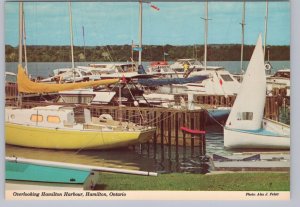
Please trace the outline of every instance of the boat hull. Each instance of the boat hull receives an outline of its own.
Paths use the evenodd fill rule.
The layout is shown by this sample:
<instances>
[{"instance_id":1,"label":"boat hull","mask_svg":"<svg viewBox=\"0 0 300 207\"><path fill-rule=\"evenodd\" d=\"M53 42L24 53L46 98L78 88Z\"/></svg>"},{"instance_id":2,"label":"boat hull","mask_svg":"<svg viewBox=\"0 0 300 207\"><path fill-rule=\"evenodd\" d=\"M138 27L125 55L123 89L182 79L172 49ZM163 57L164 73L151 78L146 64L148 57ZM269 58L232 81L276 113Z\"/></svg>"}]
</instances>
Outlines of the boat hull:
<instances>
[{"instance_id":1,"label":"boat hull","mask_svg":"<svg viewBox=\"0 0 300 207\"><path fill-rule=\"evenodd\" d=\"M207 110L209 114L209 116L206 122L208 124L215 124L219 122L221 123L225 123L230 113L231 109L231 108L227 107L225 108L207 109Z\"/></svg>"},{"instance_id":2,"label":"boat hull","mask_svg":"<svg viewBox=\"0 0 300 207\"><path fill-rule=\"evenodd\" d=\"M60 190L93 190L99 181L99 172L81 169L74 169L66 167L53 166L49 166L37 164L24 163L17 161L17 157L15 161L7 161L6 159L5 166L6 173L5 171L6 186L8 190L42 190L40 189L48 190L55 189L55 187Z\"/></svg>"},{"instance_id":3,"label":"boat hull","mask_svg":"<svg viewBox=\"0 0 300 207\"><path fill-rule=\"evenodd\" d=\"M9 123L5 123L5 138L7 144L15 145L25 147L56 149L106 149L122 147L145 142L152 138L152 137L156 129L152 128L147 130L139 131L105 131L81 130L70 130L50 128L42 128Z\"/></svg>"},{"instance_id":4,"label":"boat hull","mask_svg":"<svg viewBox=\"0 0 300 207\"><path fill-rule=\"evenodd\" d=\"M290 147L290 138L286 136L265 135L253 133L246 133L245 131L241 131L227 128L224 128L224 147L227 148L251 148L272 149L289 149Z\"/></svg>"}]
</instances>

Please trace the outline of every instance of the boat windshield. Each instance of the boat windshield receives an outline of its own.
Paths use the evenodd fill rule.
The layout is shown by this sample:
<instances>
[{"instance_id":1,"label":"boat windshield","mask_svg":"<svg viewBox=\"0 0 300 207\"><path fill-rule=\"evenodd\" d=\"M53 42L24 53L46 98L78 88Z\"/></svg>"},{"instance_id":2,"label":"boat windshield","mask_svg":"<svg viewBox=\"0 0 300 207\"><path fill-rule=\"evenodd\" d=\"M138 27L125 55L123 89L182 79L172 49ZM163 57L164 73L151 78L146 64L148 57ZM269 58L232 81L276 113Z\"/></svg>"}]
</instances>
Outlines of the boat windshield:
<instances>
[{"instance_id":1,"label":"boat windshield","mask_svg":"<svg viewBox=\"0 0 300 207\"><path fill-rule=\"evenodd\" d=\"M82 72L81 73L83 76L87 76L94 75L90 72L80 71Z\"/></svg>"},{"instance_id":2,"label":"boat windshield","mask_svg":"<svg viewBox=\"0 0 300 207\"><path fill-rule=\"evenodd\" d=\"M117 65L116 67L119 73L120 72L131 72L135 71L135 66L132 64L127 64L125 65Z\"/></svg>"},{"instance_id":3,"label":"boat windshield","mask_svg":"<svg viewBox=\"0 0 300 207\"><path fill-rule=\"evenodd\" d=\"M228 75L224 74L226 75L223 74L221 75L220 75L224 81L233 81L233 79L229 76L231 75Z\"/></svg>"},{"instance_id":4,"label":"boat windshield","mask_svg":"<svg viewBox=\"0 0 300 207\"><path fill-rule=\"evenodd\" d=\"M278 71L272 76L274 77L289 78L290 78L290 72L286 71Z\"/></svg>"}]
</instances>

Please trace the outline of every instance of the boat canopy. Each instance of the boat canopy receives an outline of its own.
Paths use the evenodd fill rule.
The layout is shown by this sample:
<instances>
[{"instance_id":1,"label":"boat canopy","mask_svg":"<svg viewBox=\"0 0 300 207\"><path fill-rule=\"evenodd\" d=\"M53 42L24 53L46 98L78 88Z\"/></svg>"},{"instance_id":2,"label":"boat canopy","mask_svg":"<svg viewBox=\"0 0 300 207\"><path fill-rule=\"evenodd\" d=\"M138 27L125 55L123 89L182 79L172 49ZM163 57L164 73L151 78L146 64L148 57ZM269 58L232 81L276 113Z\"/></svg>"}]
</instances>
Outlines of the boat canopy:
<instances>
[{"instance_id":1,"label":"boat canopy","mask_svg":"<svg viewBox=\"0 0 300 207\"><path fill-rule=\"evenodd\" d=\"M52 84L46 83L39 83L31 81L27 76L24 69L23 68L19 63L18 68L18 73L17 77L18 89L19 92L28 93L46 93L62 91L68 90L72 90L76 89L83 88L93 87L101 85L107 85L116 83L120 80L118 79L107 79L103 80L91 81L75 83Z\"/></svg>"}]
</instances>

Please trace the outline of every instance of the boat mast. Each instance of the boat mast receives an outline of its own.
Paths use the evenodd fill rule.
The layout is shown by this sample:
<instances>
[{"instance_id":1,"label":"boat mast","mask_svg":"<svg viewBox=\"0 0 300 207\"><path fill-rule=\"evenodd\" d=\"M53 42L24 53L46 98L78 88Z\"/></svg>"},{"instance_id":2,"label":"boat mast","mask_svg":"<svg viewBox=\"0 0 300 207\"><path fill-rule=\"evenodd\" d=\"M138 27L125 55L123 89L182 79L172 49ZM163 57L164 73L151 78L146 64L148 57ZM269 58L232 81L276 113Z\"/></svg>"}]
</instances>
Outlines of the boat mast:
<instances>
[{"instance_id":1,"label":"boat mast","mask_svg":"<svg viewBox=\"0 0 300 207\"><path fill-rule=\"evenodd\" d=\"M73 23L72 19L72 15L71 0L69 3L69 16L70 22L69 26L70 30L70 36L71 52L71 59L72 63L73 75L73 82L75 82L75 72L74 67L75 69L74 63L74 59L73 44L73 34L72 21Z\"/></svg>"},{"instance_id":2,"label":"boat mast","mask_svg":"<svg viewBox=\"0 0 300 207\"><path fill-rule=\"evenodd\" d=\"M241 71L241 75L244 72L243 67L243 59L244 43L244 39L245 23L245 0L243 2L243 9L242 20L241 24L242 28L242 33L241 48L241 66L240 64Z\"/></svg>"},{"instance_id":3,"label":"boat mast","mask_svg":"<svg viewBox=\"0 0 300 207\"><path fill-rule=\"evenodd\" d=\"M204 62L205 72L207 69L207 47L208 31L208 0L206 0L205 13L205 19L204 17L205 23L205 39L204 54Z\"/></svg>"},{"instance_id":4,"label":"boat mast","mask_svg":"<svg viewBox=\"0 0 300 207\"><path fill-rule=\"evenodd\" d=\"M85 37L85 33L84 26L82 26L83 39L84 49L84 58L86 61L86 50Z\"/></svg>"},{"instance_id":5,"label":"boat mast","mask_svg":"<svg viewBox=\"0 0 300 207\"><path fill-rule=\"evenodd\" d=\"M265 59L266 49L266 43L267 35L268 21L268 0L266 0L266 10L265 21L265 25L264 40L264 57Z\"/></svg>"},{"instance_id":6,"label":"boat mast","mask_svg":"<svg viewBox=\"0 0 300 207\"><path fill-rule=\"evenodd\" d=\"M119 121L121 124L122 120L122 96L121 83L119 83Z\"/></svg>"},{"instance_id":7,"label":"boat mast","mask_svg":"<svg viewBox=\"0 0 300 207\"><path fill-rule=\"evenodd\" d=\"M23 3L21 0L19 3L19 58L18 62L19 66L17 67L22 66L22 51L23 47L22 49L23 39ZM17 106L21 106L22 104L22 96L21 92L18 92L17 101Z\"/></svg>"},{"instance_id":8,"label":"boat mast","mask_svg":"<svg viewBox=\"0 0 300 207\"><path fill-rule=\"evenodd\" d=\"M23 9L22 14L23 18L22 16L23 19L22 24L23 24L22 27L23 25L22 31L23 29L22 35L23 33L23 39L24 55L24 65L25 63L24 67L27 75L28 75L27 58L27 54L26 41L26 36L25 21L24 8L21 9Z\"/></svg>"},{"instance_id":9,"label":"boat mast","mask_svg":"<svg viewBox=\"0 0 300 207\"><path fill-rule=\"evenodd\" d=\"M141 65L142 63L142 8L143 10L142 4L143 4L142 0L139 0L139 54L138 65Z\"/></svg>"},{"instance_id":10,"label":"boat mast","mask_svg":"<svg viewBox=\"0 0 300 207\"><path fill-rule=\"evenodd\" d=\"M133 48L134 50L134 43L132 39L131 50L131 57L132 67L132 71L134 71L134 53Z\"/></svg>"},{"instance_id":11,"label":"boat mast","mask_svg":"<svg viewBox=\"0 0 300 207\"><path fill-rule=\"evenodd\" d=\"M22 53L23 37L23 3L21 0L19 3L19 59L18 61L19 65L22 65Z\"/></svg>"}]
</instances>

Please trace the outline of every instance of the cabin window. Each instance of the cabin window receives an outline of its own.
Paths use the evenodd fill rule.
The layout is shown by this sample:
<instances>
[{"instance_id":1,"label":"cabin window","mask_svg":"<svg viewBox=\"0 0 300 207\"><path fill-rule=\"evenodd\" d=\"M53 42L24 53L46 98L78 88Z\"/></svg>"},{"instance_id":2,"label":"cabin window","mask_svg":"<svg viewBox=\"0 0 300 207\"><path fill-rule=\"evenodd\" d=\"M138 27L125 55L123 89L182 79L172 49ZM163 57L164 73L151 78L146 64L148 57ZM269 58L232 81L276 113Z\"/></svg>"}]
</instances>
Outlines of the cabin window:
<instances>
[{"instance_id":1,"label":"cabin window","mask_svg":"<svg viewBox=\"0 0 300 207\"><path fill-rule=\"evenodd\" d=\"M60 123L60 118L57 116L53 116L49 115L51 116L47 116L47 121L50 123Z\"/></svg>"},{"instance_id":2,"label":"cabin window","mask_svg":"<svg viewBox=\"0 0 300 207\"><path fill-rule=\"evenodd\" d=\"M253 112L238 112L237 117L238 120L252 120L253 118Z\"/></svg>"},{"instance_id":3,"label":"cabin window","mask_svg":"<svg viewBox=\"0 0 300 207\"><path fill-rule=\"evenodd\" d=\"M10 119L13 119L15 118L15 115L13 114L12 113L10 117L12 118Z\"/></svg>"},{"instance_id":4,"label":"cabin window","mask_svg":"<svg viewBox=\"0 0 300 207\"><path fill-rule=\"evenodd\" d=\"M36 114L32 114L30 120L34 122L42 122L43 120L43 116L41 115Z\"/></svg>"},{"instance_id":5,"label":"cabin window","mask_svg":"<svg viewBox=\"0 0 300 207\"><path fill-rule=\"evenodd\" d=\"M224 81L233 81L233 79L229 76L231 75L220 75Z\"/></svg>"}]
</instances>

